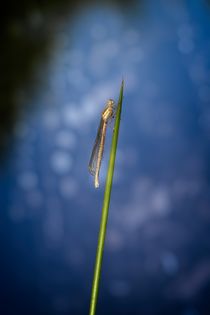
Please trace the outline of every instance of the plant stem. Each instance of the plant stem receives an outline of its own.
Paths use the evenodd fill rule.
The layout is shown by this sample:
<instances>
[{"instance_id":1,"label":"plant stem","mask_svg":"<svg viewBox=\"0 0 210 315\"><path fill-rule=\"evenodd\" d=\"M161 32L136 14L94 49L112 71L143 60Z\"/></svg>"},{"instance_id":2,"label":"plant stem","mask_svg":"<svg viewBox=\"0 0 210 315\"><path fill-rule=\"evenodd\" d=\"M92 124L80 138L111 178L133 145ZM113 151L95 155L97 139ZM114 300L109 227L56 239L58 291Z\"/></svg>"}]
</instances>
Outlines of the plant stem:
<instances>
[{"instance_id":1,"label":"plant stem","mask_svg":"<svg viewBox=\"0 0 210 315\"><path fill-rule=\"evenodd\" d=\"M89 315L95 315L96 311L96 307L98 298L98 294L102 263L104 248L104 244L105 240L108 215L112 185L114 169L116 154L118 140L121 112L123 96L124 81L122 80L118 103L114 128L110 153L109 165L108 167L104 197L100 227L99 233L97 250L95 263L94 276L92 285L92 289L90 306Z\"/></svg>"}]
</instances>

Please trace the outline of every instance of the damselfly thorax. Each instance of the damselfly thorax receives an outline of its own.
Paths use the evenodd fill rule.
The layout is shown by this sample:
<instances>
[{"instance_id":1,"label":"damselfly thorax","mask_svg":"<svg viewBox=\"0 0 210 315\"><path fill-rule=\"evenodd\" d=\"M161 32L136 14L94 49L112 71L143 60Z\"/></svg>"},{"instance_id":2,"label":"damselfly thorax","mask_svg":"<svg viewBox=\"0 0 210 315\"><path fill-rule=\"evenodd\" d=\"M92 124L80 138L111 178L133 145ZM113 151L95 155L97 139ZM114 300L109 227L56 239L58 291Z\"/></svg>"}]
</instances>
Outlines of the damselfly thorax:
<instances>
[{"instance_id":1,"label":"damselfly thorax","mask_svg":"<svg viewBox=\"0 0 210 315\"><path fill-rule=\"evenodd\" d=\"M113 100L111 99L110 98L107 102L106 106L102 113L102 118L104 121L104 123L107 123L110 119L111 118L115 117L114 116L114 104L115 104Z\"/></svg>"}]
</instances>

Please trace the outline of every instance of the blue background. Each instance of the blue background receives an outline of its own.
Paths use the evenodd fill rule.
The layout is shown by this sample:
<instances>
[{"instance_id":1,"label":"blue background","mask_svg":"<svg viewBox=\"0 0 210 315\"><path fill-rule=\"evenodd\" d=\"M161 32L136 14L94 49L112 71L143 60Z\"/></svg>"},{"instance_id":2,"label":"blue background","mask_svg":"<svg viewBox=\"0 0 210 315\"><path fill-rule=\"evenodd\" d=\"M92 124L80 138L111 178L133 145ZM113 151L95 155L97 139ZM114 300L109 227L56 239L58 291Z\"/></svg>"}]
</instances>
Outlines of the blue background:
<instances>
[{"instance_id":1,"label":"blue background","mask_svg":"<svg viewBox=\"0 0 210 315\"><path fill-rule=\"evenodd\" d=\"M67 5L60 10L38 7L29 9L26 15L9 20L7 47L3 50L8 61L5 73L9 83L3 93L13 106L10 115L13 119L4 118L8 127L2 131L2 142L0 179L0 315L46 314L88 314L90 295L110 141L108 139L100 177L101 187L96 191L87 167L102 110L108 97L117 100L122 77L125 81L124 99L103 266L97 314L200 315L210 314L210 167L210 8L206 1L157 1L149 0L124 3L99 1L80 5L73 9ZM29 72L25 61L31 59ZM27 54L31 49L34 58L29 58ZM12 81L11 76L19 78Z\"/></svg>"}]
</instances>

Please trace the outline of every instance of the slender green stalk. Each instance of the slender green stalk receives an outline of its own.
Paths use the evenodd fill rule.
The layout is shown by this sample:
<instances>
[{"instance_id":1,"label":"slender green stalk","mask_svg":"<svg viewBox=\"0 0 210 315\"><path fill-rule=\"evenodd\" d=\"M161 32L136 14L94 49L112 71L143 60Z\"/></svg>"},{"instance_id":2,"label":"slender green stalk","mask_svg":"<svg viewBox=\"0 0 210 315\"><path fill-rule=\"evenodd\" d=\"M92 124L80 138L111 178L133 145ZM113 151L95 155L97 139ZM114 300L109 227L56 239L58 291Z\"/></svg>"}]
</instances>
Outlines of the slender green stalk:
<instances>
[{"instance_id":1,"label":"slender green stalk","mask_svg":"<svg viewBox=\"0 0 210 315\"><path fill-rule=\"evenodd\" d=\"M92 286L92 290L90 306L89 315L95 315L96 311L96 307L98 296L99 283L100 279L102 262L106 232L107 223L108 215L109 208L113 177L115 161L119 131L121 112L123 96L124 81L122 81L119 98L117 108L116 117L111 147L109 163L107 175L106 182L104 197L102 212L100 227L99 233L97 250L95 263L94 276Z\"/></svg>"}]
</instances>

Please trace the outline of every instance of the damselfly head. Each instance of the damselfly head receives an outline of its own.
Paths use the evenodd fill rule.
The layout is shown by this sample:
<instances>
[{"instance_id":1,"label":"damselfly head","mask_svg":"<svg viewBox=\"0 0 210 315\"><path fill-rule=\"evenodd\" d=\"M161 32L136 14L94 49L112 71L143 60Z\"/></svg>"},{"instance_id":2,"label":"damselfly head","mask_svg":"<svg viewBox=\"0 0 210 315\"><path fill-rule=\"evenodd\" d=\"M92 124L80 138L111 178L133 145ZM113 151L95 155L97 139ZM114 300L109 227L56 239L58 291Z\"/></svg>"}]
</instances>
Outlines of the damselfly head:
<instances>
[{"instance_id":1,"label":"damselfly head","mask_svg":"<svg viewBox=\"0 0 210 315\"><path fill-rule=\"evenodd\" d=\"M112 107L113 108L115 103L113 99L109 99L107 102L107 106L110 107Z\"/></svg>"}]
</instances>

